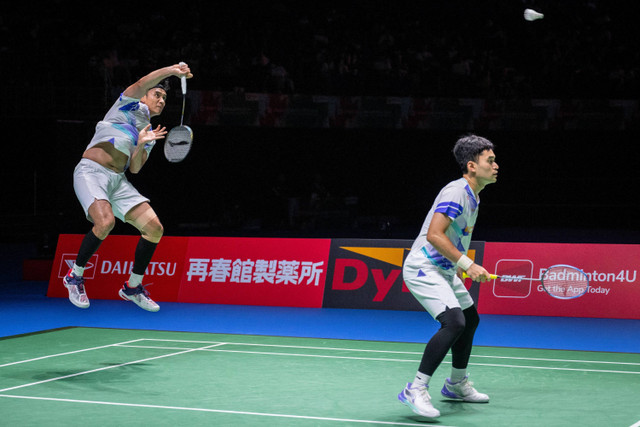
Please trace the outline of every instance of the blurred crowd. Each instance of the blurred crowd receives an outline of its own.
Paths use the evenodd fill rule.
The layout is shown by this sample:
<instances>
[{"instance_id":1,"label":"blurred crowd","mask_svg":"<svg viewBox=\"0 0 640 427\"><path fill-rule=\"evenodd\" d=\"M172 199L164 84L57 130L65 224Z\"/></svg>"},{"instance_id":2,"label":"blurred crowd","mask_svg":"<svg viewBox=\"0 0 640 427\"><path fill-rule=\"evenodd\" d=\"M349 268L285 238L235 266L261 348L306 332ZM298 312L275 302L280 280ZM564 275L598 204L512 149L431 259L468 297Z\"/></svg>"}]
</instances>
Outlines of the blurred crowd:
<instances>
[{"instance_id":1,"label":"blurred crowd","mask_svg":"<svg viewBox=\"0 0 640 427\"><path fill-rule=\"evenodd\" d=\"M192 81L191 88L231 91L317 94L505 98L638 98L639 30L634 21L634 1L578 0L496 0L398 1L369 0L305 2L291 0L269 1L239 0L232 2L203 1L139 4L118 1L93 3L52 0L34 5L11 4L0 17L0 56L3 82L12 86L41 85L97 87L116 92L153 68L183 60L189 63L197 78ZM545 19L529 22L521 16L527 6L545 14Z\"/></svg>"}]
</instances>

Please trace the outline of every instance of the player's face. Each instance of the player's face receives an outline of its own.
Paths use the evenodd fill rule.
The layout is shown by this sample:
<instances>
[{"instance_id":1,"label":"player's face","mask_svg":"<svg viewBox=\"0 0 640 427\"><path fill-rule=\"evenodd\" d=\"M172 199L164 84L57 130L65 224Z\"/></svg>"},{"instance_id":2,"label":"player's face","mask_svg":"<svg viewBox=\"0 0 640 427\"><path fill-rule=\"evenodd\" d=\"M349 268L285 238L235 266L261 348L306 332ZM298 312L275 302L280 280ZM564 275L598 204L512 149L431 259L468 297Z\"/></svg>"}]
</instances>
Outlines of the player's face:
<instances>
[{"instance_id":1,"label":"player's face","mask_svg":"<svg viewBox=\"0 0 640 427\"><path fill-rule=\"evenodd\" d=\"M167 94L163 89L157 88L151 88L147 93L140 101L148 106L150 112L150 116L152 117L160 115L165 107Z\"/></svg>"},{"instance_id":2,"label":"player's face","mask_svg":"<svg viewBox=\"0 0 640 427\"><path fill-rule=\"evenodd\" d=\"M499 167L495 160L495 153L491 150L484 150L478 157L477 162L473 162L475 167L475 177L478 182L485 185L491 183L495 183L497 180Z\"/></svg>"}]
</instances>

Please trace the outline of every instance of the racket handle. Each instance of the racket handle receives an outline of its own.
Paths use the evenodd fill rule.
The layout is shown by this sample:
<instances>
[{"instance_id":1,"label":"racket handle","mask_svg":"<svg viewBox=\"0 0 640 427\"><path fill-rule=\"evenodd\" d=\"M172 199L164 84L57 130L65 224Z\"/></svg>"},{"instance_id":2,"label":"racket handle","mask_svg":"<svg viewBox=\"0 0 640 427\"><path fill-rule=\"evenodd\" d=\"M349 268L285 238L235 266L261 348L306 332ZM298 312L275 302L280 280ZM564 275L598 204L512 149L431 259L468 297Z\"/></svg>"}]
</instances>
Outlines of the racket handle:
<instances>
[{"instance_id":1,"label":"racket handle","mask_svg":"<svg viewBox=\"0 0 640 427\"><path fill-rule=\"evenodd\" d=\"M494 280L498 278L498 276L494 274L491 274L489 275L490 279ZM462 275L464 279L469 278L471 277L465 272L463 272L463 275Z\"/></svg>"},{"instance_id":2,"label":"racket handle","mask_svg":"<svg viewBox=\"0 0 640 427\"><path fill-rule=\"evenodd\" d=\"M186 95L187 89L187 85L186 76L182 76L181 79L181 84L182 94L185 95ZM183 62L180 62L179 65L181 66L183 65L187 65Z\"/></svg>"}]
</instances>

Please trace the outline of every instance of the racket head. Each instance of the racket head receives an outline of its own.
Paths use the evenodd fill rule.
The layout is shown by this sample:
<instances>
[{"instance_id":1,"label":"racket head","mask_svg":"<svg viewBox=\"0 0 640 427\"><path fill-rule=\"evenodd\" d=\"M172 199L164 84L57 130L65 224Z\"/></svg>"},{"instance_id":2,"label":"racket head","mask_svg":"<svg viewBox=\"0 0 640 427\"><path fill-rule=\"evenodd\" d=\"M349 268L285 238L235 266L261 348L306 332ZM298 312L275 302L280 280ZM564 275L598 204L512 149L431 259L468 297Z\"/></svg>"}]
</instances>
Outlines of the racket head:
<instances>
[{"instance_id":1,"label":"racket head","mask_svg":"<svg viewBox=\"0 0 640 427\"><path fill-rule=\"evenodd\" d=\"M193 140L193 131L189 126L183 125L172 128L165 139L164 148L164 152L166 159L170 162L175 163L180 162L186 158L191 148Z\"/></svg>"},{"instance_id":2,"label":"racket head","mask_svg":"<svg viewBox=\"0 0 640 427\"><path fill-rule=\"evenodd\" d=\"M589 277L585 272L578 268L573 266L562 264L550 266L544 273L541 278L541 283L546 293L555 298L566 300L577 298L587 293L589 288Z\"/></svg>"}]
</instances>

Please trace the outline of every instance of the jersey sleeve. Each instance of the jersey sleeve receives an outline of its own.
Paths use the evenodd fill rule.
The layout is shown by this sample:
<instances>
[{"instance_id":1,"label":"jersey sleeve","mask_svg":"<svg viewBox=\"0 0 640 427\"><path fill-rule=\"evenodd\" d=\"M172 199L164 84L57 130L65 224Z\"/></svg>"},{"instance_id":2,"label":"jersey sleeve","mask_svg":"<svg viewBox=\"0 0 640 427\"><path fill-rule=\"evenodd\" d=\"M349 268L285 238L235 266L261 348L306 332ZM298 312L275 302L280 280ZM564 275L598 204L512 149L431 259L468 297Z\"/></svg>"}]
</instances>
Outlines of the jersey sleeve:
<instances>
[{"instance_id":1,"label":"jersey sleeve","mask_svg":"<svg viewBox=\"0 0 640 427\"><path fill-rule=\"evenodd\" d=\"M116 103L118 106L118 110L124 114L131 112L137 111L140 107L139 102L141 100L133 98L121 94Z\"/></svg>"},{"instance_id":2,"label":"jersey sleeve","mask_svg":"<svg viewBox=\"0 0 640 427\"><path fill-rule=\"evenodd\" d=\"M464 202L466 196L464 189L453 187L451 187L444 190L434 211L444 214L449 217L452 221L457 219L463 212Z\"/></svg>"}]
</instances>

